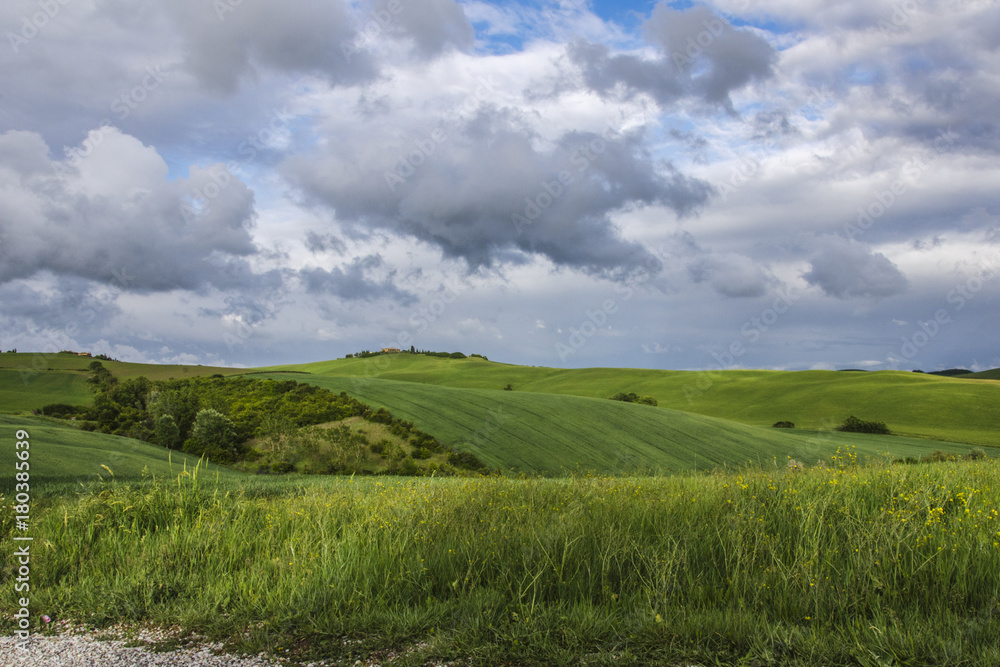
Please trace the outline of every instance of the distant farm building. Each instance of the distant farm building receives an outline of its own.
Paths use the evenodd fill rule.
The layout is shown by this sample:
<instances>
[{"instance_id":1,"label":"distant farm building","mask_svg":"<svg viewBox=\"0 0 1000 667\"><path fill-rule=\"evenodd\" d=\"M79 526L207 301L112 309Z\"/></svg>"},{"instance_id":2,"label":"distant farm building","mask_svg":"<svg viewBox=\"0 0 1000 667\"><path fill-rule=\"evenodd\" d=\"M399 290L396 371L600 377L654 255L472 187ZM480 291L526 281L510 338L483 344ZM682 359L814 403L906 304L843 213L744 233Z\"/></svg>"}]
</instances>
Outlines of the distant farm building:
<instances>
[{"instance_id":1,"label":"distant farm building","mask_svg":"<svg viewBox=\"0 0 1000 667\"><path fill-rule=\"evenodd\" d=\"M381 351L383 353L400 353L401 351L400 349L396 348L382 348Z\"/></svg>"}]
</instances>

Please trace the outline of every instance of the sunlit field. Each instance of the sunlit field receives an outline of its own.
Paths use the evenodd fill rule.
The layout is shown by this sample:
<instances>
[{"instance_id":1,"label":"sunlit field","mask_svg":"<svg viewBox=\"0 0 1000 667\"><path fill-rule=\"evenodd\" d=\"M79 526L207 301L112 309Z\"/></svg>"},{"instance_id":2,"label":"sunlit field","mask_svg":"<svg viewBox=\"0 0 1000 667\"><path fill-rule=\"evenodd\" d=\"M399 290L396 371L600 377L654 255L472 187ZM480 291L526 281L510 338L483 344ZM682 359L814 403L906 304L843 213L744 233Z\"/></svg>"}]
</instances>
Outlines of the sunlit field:
<instances>
[{"instance_id":1,"label":"sunlit field","mask_svg":"<svg viewBox=\"0 0 1000 667\"><path fill-rule=\"evenodd\" d=\"M822 467L652 478L579 477L566 479L271 479L243 482L186 474L169 481L124 485L107 482L46 497L34 508L32 602L39 615L103 625L123 621L175 626L231 641L236 648L304 658L354 659L398 654L395 664L422 664L433 659L461 659L463 664L634 664L857 665L1000 665L1000 467L993 461L859 467L848 451ZM13 599L10 553L3 554L4 605ZM2 535L12 535L11 512L3 513Z\"/></svg>"}]
</instances>

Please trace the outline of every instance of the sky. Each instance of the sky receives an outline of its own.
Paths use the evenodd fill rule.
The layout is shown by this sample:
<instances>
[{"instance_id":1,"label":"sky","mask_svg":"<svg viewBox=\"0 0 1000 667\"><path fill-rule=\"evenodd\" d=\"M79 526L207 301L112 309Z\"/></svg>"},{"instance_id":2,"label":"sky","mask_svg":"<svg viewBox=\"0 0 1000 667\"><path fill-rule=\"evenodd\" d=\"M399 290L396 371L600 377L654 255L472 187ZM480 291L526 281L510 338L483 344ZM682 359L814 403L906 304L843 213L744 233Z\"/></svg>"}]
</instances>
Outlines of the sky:
<instances>
[{"instance_id":1,"label":"sky","mask_svg":"<svg viewBox=\"0 0 1000 667\"><path fill-rule=\"evenodd\" d=\"M0 348L48 353L69 348L136 362L250 366L316 361L383 346L477 353L496 361L536 366L689 369L985 369L1000 366L1000 5L994 0L726 0L690 2L383 0L6 0L0 14Z\"/></svg>"}]
</instances>

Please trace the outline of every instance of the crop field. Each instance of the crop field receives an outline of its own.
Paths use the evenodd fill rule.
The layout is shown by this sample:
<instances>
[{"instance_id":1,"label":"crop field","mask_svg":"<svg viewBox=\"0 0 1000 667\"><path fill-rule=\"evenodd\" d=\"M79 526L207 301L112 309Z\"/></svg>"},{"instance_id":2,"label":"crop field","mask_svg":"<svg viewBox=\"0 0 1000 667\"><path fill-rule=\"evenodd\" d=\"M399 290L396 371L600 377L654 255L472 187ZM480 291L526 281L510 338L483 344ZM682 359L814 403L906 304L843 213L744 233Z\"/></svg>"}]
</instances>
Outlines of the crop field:
<instances>
[{"instance_id":1,"label":"crop field","mask_svg":"<svg viewBox=\"0 0 1000 667\"><path fill-rule=\"evenodd\" d=\"M35 484L52 485L68 485L72 488L101 479L139 480L143 477L173 477L185 469L193 469L199 463L198 459L176 451L170 452L164 448L136 440L120 437L80 431L53 419L20 416L16 417L0 414L0 432L11 439L17 429L26 429L31 434L32 442L38 445L31 451L31 478ZM0 475L0 491L11 491L14 483L13 473L16 460L14 447L6 446L0 449L0 468L10 474ZM213 476L217 473L225 477L242 475L227 468L211 465L206 473Z\"/></svg>"},{"instance_id":2,"label":"crop field","mask_svg":"<svg viewBox=\"0 0 1000 667\"><path fill-rule=\"evenodd\" d=\"M277 379L296 379L338 392L344 391L371 405L388 407L398 417L411 420L452 447L472 452L490 466L536 474L558 475L581 471L625 473L703 470L754 463L785 465L789 457L811 464L834 454L838 447L853 445L862 456L900 458L926 456L936 449L964 455L970 446L903 437L793 431L749 426L736 422L673 410L606 400L563 395L450 388L433 385L377 379L340 378L296 375L272 375Z\"/></svg>"},{"instance_id":3,"label":"crop field","mask_svg":"<svg viewBox=\"0 0 1000 667\"><path fill-rule=\"evenodd\" d=\"M847 450L823 468L661 477L577 477L565 479L263 479L206 481L201 475L129 485L107 480L90 485L86 493L47 497L34 509L33 605L54 619L84 619L96 625L124 622L177 626L228 642L236 649L301 659L359 660L397 655L396 665L458 659L459 664L506 664L955 665L1000 665L1000 468L996 462L858 467L855 453ZM4 612L9 612L13 562L6 551L1 562ZM12 534L12 516L5 512L0 527L4 539Z\"/></svg>"},{"instance_id":4,"label":"crop field","mask_svg":"<svg viewBox=\"0 0 1000 667\"><path fill-rule=\"evenodd\" d=\"M505 365L478 359L446 359L404 354L359 359L355 358L282 367L321 375L387 379L462 388L501 389L509 383L515 392L535 392L605 398L621 391L654 396L661 406L765 427L786 419L801 428L827 430L852 414L862 419L886 422L897 434L989 446L1000 445L1000 382L941 377L908 372L750 371L685 372L636 369L560 369Z\"/></svg>"}]
</instances>

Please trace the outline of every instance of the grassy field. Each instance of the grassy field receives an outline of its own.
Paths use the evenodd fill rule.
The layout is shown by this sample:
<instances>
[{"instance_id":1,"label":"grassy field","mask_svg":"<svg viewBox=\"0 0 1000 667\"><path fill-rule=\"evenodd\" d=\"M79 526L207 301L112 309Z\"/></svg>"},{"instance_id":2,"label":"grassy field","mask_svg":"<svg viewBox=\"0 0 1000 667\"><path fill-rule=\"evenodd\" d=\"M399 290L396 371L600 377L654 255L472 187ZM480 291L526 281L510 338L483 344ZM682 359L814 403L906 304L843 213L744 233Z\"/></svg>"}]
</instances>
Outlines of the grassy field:
<instances>
[{"instance_id":1,"label":"grassy field","mask_svg":"<svg viewBox=\"0 0 1000 667\"><path fill-rule=\"evenodd\" d=\"M8 413L28 412L53 403L62 403L74 405L86 405L92 402L92 394L86 383L86 374L72 371L56 371L33 374L27 374L14 370L0 369L0 411Z\"/></svg>"},{"instance_id":2,"label":"grassy field","mask_svg":"<svg viewBox=\"0 0 1000 667\"><path fill-rule=\"evenodd\" d=\"M186 467L191 470L198 463L197 459L176 451L168 453L164 448L132 439L80 431L56 420L38 417L12 416L0 414L0 433L6 441L0 449L0 480L0 490L10 490L15 482L13 474L15 464L14 433L22 428L30 434L30 476L34 485L69 484L74 485L112 477L119 480L140 480L144 474L160 477L173 477ZM244 475L212 464L208 469L210 475L240 476Z\"/></svg>"},{"instance_id":3,"label":"grassy field","mask_svg":"<svg viewBox=\"0 0 1000 667\"><path fill-rule=\"evenodd\" d=\"M55 353L6 353L0 353L0 369L19 371L30 381L33 375L41 375L45 371L68 371L85 372L94 359L71 354ZM113 361L100 362L116 376L122 378L145 376L151 379L166 379L217 374L230 375L244 373L246 369L192 365L167 365L134 363Z\"/></svg>"},{"instance_id":4,"label":"grassy field","mask_svg":"<svg viewBox=\"0 0 1000 667\"><path fill-rule=\"evenodd\" d=\"M1000 446L1000 382L940 377L909 372L753 371L686 372L636 369L556 369L505 365L474 358L456 360L401 354L361 359L344 359L282 368L331 376L380 378L453 387L498 390L511 383L515 392L535 392L605 398L621 391L656 397L660 406L732 420L751 425L768 426L780 420L793 421L799 428L827 430L852 414L862 419L884 421L898 434L990 446Z\"/></svg>"},{"instance_id":5,"label":"grassy field","mask_svg":"<svg viewBox=\"0 0 1000 667\"><path fill-rule=\"evenodd\" d=\"M969 446L894 436L876 436L764 428L679 411L614 401L562 395L451 388L432 385L386 380L274 374L275 378L293 378L338 392L343 391L373 406L384 406L455 449L471 451L489 466L535 474L558 475L582 470L621 474L705 470L748 463L785 465L789 456L810 464L832 455L839 446L854 445L862 456L921 457L937 449L959 453L969 452Z\"/></svg>"},{"instance_id":6,"label":"grassy field","mask_svg":"<svg viewBox=\"0 0 1000 667\"><path fill-rule=\"evenodd\" d=\"M302 659L331 658L346 664L398 654L393 664L412 665L455 658L468 665L671 664L801 666L1000 665L1000 467L994 462L855 468L848 452L826 469L647 478L421 480L345 479L221 481L218 485L192 478L137 486L100 483L90 493L44 499L33 509L32 598L36 628L41 614L100 625L122 622L176 626L230 642L237 649ZM14 558L7 549L0 558L0 611L12 614ZM0 517L0 537L10 539L12 515Z\"/></svg>"}]
</instances>

